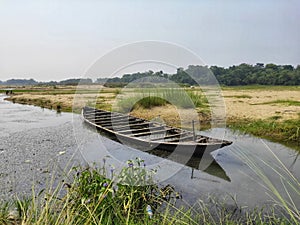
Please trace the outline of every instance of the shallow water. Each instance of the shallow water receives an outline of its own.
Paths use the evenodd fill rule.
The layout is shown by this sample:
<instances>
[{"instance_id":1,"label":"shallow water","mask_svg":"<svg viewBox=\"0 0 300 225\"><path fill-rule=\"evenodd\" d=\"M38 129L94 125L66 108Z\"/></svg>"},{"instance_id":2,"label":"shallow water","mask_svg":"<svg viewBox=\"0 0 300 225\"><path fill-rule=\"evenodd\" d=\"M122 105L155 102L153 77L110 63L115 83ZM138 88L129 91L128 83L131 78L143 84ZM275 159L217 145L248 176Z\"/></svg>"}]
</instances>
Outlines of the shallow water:
<instances>
[{"instance_id":1,"label":"shallow water","mask_svg":"<svg viewBox=\"0 0 300 225\"><path fill-rule=\"evenodd\" d=\"M96 162L103 165L103 158L106 157L106 167L113 167L117 170L126 165L126 160L138 157L144 159L148 169L158 169L154 179L163 184L171 184L175 186L176 190L182 193L184 199L192 203L199 198L204 198L211 194L220 197L228 195L236 196L238 204L242 206L246 205L250 207L261 206L270 202L271 198L268 194L268 190L261 177L257 176L247 164L247 159L254 163L259 168L281 193L284 193L283 178L288 180L288 175L284 172L278 158L298 180L300 176L300 163L296 151L274 143L247 135L234 133L229 130L214 129L202 133L214 137L218 137L225 132L225 139L233 141L233 144L212 153L217 163L210 164L205 161L193 161L194 168L169 160L179 158L175 155L169 156L165 154L165 158L158 157L111 140L103 135L98 134L93 128L85 125L79 115L67 113L58 114L54 111L32 106L14 104L3 100L5 96L1 96L0 101L1 122L0 127L0 160L1 164L0 168L1 198L16 194L31 193L31 183L35 183L37 189L45 187L49 178L54 172L58 171L57 175L61 180L65 179L64 169L68 163L77 164L91 163ZM299 195L293 195L295 204L300 205ZM281 178L269 165L284 174ZM203 170L194 169L199 167Z\"/></svg>"}]
</instances>

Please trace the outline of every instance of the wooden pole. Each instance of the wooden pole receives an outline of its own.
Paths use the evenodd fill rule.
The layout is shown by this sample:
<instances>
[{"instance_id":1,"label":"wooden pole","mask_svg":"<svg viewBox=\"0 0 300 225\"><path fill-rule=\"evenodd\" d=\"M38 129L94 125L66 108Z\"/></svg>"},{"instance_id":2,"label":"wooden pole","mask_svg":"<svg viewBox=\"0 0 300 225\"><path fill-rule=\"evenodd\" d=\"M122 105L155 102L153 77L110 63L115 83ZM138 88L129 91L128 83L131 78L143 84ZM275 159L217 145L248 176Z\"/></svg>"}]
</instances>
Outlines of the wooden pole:
<instances>
[{"instance_id":1,"label":"wooden pole","mask_svg":"<svg viewBox=\"0 0 300 225\"><path fill-rule=\"evenodd\" d=\"M197 140L196 139L195 131L195 127L194 122L196 121L192 120L193 136L193 141Z\"/></svg>"}]
</instances>

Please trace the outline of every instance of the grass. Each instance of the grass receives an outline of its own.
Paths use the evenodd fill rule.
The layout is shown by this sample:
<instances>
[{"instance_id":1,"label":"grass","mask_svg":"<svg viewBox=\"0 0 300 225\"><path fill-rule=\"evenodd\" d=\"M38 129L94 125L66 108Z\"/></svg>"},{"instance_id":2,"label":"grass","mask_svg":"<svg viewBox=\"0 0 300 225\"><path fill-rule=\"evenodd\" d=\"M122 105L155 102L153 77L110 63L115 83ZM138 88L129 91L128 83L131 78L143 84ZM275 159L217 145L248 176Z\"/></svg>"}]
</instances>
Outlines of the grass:
<instances>
[{"instance_id":1,"label":"grass","mask_svg":"<svg viewBox=\"0 0 300 225\"><path fill-rule=\"evenodd\" d=\"M212 196L208 197L207 201L199 200L195 205L191 206L184 204L179 193L171 185L159 186L153 182L153 175L155 171L148 170L143 160L137 158L133 160L128 160L127 165L117 174L113 167L105 165L105 159L102 167L84 168L79 167L73 168L74 179L71 183L61 183L55 188L49 188L38 194L33 194L32 198L19 198L9 203L0 203L0 225L21 224L34 224L38 225L45 224L79 224L93 225L100 224L127 224L134 225L155 224L172 225L225 224L299 224L299 210L290 198L286 199L281 196L255 164L249 157L241 152L238 156L250 166L270 188L275 197L273 202L277 203L267 210L257 209L245 211L237 205L234 197L227 196L222 199L218 199ZM299 195L299 182L284 166L283 180L292 182L286 184ZM275 209L279 206L283 214L278 213Z\"/></svg>"},{"instance_id":2,"label":"grass","mask_svg":"<svg viewBox=\"0 0 300 225\"><path fill-rule=\"evenodd\" d=\"M249 154L238 149L235 149L235 153L240 159L242 161L247 164L252 171L256 174L258 178L258 182L265 188L266 192L270 197L274 203L274 207L278 209L281 214L281 223L284 222L284 224L300 224L300 216L299 205L296 205L295 200L300 200L300 182L290 171L269 147L264 143L266 150L269 154L273 160L264 161L264 160L252 154ZM273 183L270 178L263 172L266 168L270 169L279 177L281 182L280 184L284 191L280 192L278 188L277 189L278 184ZM274 220L278 221L278 217ZM273 217L274 219L274 212Z\"/></svg>"},{"instance_id":3,"label":"grass","mask_svg":"<svg viewBox=\"0 0 300 225\"><path fill-rule=\"evenodd\" d=\"M279 142L292 147L299 149L300 143L300 114L297 119L293 119L283 120L277 121L282 117L278 116L275 116L265 120L259 119L239 119L237 118L229 120L227 124L230 128L255 135L256 136L262 137L272 141Z\"/></svg>"},{"instance_id":4,"label":"grass","mask_svg":"<svg viewBox=\"0 0 300 225\"><path fill-rule=\"evenodd\" d=\"M130 92L130 95L123 93L123 97L119 98L117 101L117 106L121 112L129 112L139 107L150 109L157 106L163 106L167 104L171 104L177 107L182 108L208 108L208 102L204 95L198 91L198 92L190 90L186 90L182 88L149 88L145 89L137 89L134 95Z\"/></svg>"}]
</instances>

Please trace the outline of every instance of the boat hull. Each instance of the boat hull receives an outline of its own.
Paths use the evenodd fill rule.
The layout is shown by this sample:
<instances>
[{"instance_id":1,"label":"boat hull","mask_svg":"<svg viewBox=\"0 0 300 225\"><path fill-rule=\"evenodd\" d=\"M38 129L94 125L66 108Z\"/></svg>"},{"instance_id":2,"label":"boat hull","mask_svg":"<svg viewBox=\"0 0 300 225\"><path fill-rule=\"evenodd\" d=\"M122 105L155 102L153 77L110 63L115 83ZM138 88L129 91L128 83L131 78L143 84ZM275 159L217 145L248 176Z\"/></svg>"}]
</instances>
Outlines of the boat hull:
<instances>
[{"instance_id":1,"label":"boat hull","mask_svg":"<svg viewBox=\"0 0 300 225\"><path fill-rule=\"evenodd\" d=\"M231 144L229 141L220 140L198 135L193 137L199 140L203 140L206 142L184 141L180 141L191 137L191 132L162 125L157 123L153 124L149 121L127 115L100 110L88 107L84 107L82 110L82 116L85 122L101 131L113 136L120 142L127 145L132 146L144 151L149 151L154 149L158 149L177 154L185 155L190 157L194 156L201 157L206 153L210 153L215 150ZM151 134L160 132L162 128L161 134L163 132L161 140L152 140ZM170 141L173 136L177 137L179 141ZM173 133L168 135L165 133L171 129ZM132 127L139 127L135 129ZM112 126L114 125L120 125L118 126ZM149 126L153 126L150 129ZM184 133L185 137L182 137ZM145 124L145 126L141 125Z\"/></svg>"}]
</instances>

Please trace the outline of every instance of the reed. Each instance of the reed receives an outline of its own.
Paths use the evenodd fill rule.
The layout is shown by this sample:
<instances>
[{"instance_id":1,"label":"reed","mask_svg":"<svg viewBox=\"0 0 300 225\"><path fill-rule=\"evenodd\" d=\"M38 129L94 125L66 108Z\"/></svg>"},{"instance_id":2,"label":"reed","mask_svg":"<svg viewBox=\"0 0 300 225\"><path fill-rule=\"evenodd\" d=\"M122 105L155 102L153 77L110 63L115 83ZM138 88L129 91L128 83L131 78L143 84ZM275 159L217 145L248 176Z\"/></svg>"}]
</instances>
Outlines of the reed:
<instances>
[{"instance_id":1,"label":"reed","mask_svg":"<svg viewBox=\"0 0 300 225\"><path fill-rule=\"evenodd\" d=\"M159 106L163 106L167 104L171 104L177 107L182 108L208 108L208 102L205 96L199 91L188 90L181 88L145 88L141 89L136 89L134 96L130 91L130 94L123 93L123 97L118 100L117 104L120 111L125 112L131 111L139 107L149 109L153 107Z\"/></svg>"},{"instance_id":2,"label":"reed","mask_svg":"<svg viewBox=\"0 0 300 225\"><path fill-rule=\"evenodd\" d=\"M33 187L32 198L19 198L11 204L7 203L0 203L0 224L52 224L56 225L65 224L128 224L132 225L153 224L173 225L224 224L299 224L299 211L292 198L284 198L282 194L278 192L249 155L239 152L238 156L258 174L262 181L269 189L271 194L273 193L274 206L267 211L263 209L257 209L246 211L236 203L235 196L226 196L223 200L210 195L206 201L200 200L194 205L185 204L173 187L169 185L159 186L153 182L153 175L156 171L148 171L144 161L140 159L128 160L127 165L117 174L112 167L107 167L105 163L102 167L89 168L76 167L71 170L74 175L73 181L69 183L63 182L54 188L52 178L47 189L36 195ZM277 158L283 169L280 171L273 166L274 171L279 174L287 187L299 196L299 182ZM278 206L284 213L278 214ZM263 165L270 166L266 161ZM181 204L177 205L179 200Z\"/></svg>"},{"instance_id":3,"label":"reed","mask_svg":"<svg viewBox=\"0 0 300 225\"><path fill-rule=\"evenodd\" d=\"M300 181L296 178L279 158L273 152L266 143L262 141L264 145L266 150L271 157L272 161L270 160L267 161L242 151L236 148L235 151L236 156L249 166L249 168L255 173L258 178L257 182L261 184L265 188L266 192L270 197L273 202L273 206L271 212L271 217L269 214L268 219L274 222L275 221L285 224L300 224L300 216L299 205L296 205L294 199L299 200L300 198ZM280 184L275 184L264 172L265 168L271 169L275 175L279 177L281 182Z\"/></svg>"},{"instance_id":4,"label":"reed","mask_svg":"<svg viewBox=\"0 0 300 225\"><path fill-rule=\"evenodd\" d=\"M298 150L300 146L300 116L295 119L282 120L280 116L275 116L265 120L259 119L244 119L232 118L227 121L227 125L234 130L238 130L242 132L253 134L253 135L265 138L269 140L285 144L285 145L290 146Z\"/></svg>"}]
</instances>

